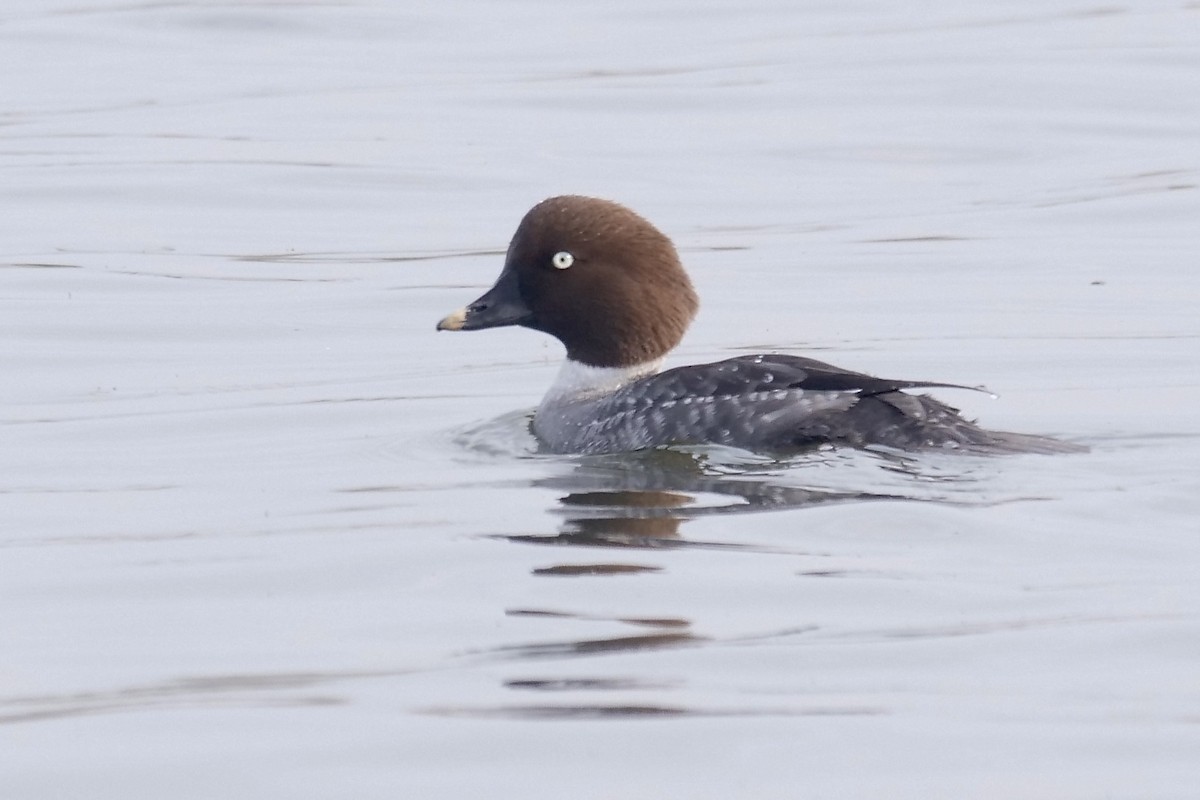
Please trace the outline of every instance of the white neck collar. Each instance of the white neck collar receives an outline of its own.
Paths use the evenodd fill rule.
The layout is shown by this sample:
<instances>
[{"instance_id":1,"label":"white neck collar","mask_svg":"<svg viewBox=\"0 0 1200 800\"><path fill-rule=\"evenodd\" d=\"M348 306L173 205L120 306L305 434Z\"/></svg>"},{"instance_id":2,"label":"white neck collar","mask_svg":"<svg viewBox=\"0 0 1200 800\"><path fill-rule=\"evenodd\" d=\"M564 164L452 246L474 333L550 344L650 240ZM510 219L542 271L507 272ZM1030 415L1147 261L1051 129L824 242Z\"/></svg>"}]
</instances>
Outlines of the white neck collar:
<instances>
[{"instance_id":1,"label":"white neck collar","mask_svg":"<svg viewBox=\"0 0 1200 800\"><path fill-rule=\"evenodd\" d=\"M662 364L662 358L629 367L599 367L587 365L567 358L563 363L558 375L545 395L543 402L560 402L590 396L610 393L629 383L641 378L658 372Z\"/></svg>"}]
</instances>

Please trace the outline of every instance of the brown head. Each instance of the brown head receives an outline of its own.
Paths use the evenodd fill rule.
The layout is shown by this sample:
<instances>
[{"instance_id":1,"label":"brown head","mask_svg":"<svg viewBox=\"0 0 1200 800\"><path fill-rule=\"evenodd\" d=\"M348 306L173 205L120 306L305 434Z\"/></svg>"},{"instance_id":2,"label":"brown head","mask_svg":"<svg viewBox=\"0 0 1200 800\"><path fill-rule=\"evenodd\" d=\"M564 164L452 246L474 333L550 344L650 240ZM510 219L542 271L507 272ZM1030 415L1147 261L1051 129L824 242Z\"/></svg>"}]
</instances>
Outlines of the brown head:
<instances>
[{"instance_id":1,"label":"brown head","mask_svg":"<svg viewBox=\"0 0 1200 800\"><path fill-rule=\"evenodd\" d=\"M579 196L558 196L538 203L523 218L508 248L505 265L494 287L473 303L440 321L438 330L468 330L518 325L549 333L566 345L568 358L596 367L626 367L658 359L678 344L696 312L699 302L670 239L633 211L611 201Z\"/></svg>"}]
</instances>

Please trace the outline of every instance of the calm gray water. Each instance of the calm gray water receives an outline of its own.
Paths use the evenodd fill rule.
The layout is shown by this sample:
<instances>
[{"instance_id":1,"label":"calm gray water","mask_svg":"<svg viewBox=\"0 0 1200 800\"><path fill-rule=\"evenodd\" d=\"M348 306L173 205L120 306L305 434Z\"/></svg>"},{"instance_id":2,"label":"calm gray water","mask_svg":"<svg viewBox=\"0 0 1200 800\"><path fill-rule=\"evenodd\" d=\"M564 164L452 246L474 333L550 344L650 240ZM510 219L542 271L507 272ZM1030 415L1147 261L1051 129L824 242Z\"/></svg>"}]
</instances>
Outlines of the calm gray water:
<instances>
[{"instance_id":1,"label":"calm gray water","mask_svg":"<svg viewBox=\"0 0 1200 800\"><path fill-rule=\"evenodd\" d=\"M0 11L0 789L3 800L127 798L1197 798L1200 777L1200 7L1194 2L803 3L549 2L153 2L9 0ZM539 456L525 423L561 358L557 343L524 330L435 335L434 322L490 285L513 227L533 202L561 192L601 195L634 206L676 239L706 304L674 364L766 349L810 354L868 372L985 385L998 394L942 393L991 427L1064 436L1092 447L1086 456L994 458L825 453L783 462L706 448L595 459Z\"/></svg>"}]
</instances>

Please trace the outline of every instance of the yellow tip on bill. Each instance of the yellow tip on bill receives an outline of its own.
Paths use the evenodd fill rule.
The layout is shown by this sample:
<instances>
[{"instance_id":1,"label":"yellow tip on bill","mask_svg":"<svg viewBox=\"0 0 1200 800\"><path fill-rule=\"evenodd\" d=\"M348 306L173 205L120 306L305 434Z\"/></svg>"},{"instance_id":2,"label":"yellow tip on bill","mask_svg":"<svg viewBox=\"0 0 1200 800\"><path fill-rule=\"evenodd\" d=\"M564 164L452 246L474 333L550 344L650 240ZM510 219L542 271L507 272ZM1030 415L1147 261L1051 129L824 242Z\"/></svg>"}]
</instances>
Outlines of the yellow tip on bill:
<instances>
[{"instance_id":1,"label":"yellow tip on bill","mask_svg":"<svg viewBox=\"0 0 1200 800\"><path fill-rule=\"evenodd\" d=\"M466 318L466 308L464 307L443 318L437 325L437 330L461 330Z\"/></svg>"}]
</instances>

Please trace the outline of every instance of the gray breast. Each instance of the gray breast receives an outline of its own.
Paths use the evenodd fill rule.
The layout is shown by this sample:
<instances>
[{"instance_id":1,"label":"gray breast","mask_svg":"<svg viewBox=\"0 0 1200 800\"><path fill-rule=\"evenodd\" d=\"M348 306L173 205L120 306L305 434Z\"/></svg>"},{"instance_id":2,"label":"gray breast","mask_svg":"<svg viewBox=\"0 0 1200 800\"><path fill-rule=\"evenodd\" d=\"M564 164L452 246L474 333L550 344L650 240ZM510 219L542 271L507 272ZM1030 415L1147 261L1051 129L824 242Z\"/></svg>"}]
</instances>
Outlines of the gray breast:
<instances>
[{"instance_id":1,"label":"gray breast","mask_svg":"<svg viewBox=\"0 0 1200 800\"><path fill-rule=\"evenodd\" d=\"M785 389L732 395L664 397L641 393L636 383L607 396L543 404L534 419L534 431L552 451L566 453L600 453L628 451L669 444L724 444L748 449L785 447L795 441L796 433L816 416L846 410L858 400L855 393Z\"/></svg>"}]
</instances>

